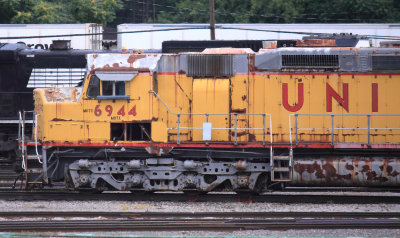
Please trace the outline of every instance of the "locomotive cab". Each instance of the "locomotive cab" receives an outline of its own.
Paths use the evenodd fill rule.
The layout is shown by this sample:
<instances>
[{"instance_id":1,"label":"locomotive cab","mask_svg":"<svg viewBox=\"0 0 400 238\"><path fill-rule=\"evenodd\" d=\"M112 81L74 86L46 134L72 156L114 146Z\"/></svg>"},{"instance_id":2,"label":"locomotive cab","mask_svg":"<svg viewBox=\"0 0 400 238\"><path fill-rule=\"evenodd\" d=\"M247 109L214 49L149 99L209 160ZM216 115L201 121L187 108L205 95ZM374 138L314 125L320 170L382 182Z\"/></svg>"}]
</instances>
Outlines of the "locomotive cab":
<instances>
[{"instance_id":1,"label":"locomotive cab","mask_svg":"<svg viewBox=\"0 0 400 238\"><path fill-rule=\"evenodd\" d=\"M142 82L148 79L139 76L139 71L96 71L95 73L88 76L84 91L83 104L83 110L86 120L94 122L103 121L103 125L91 125L94 131L104 130L103 135L99 135L97 139L109 141L151 141L151 119L148 112L142 110L147 108L143 105L137 106L138 103L141 104L146 95L142 92L131 88L137 86L136 80ZM136 109L141 110L139 116ZM87 138L92 140L97 138Z\"/></svg>"},{"instance_id":2,"label":"locomotive cab","mask_svg":"<svg viewBox=\"0 0 400 238\"><path fill-rule=\"evenodd\" d=\"M147 72L142 73L146 69L137 70L106 69L95 69L89 71L82 87L55 89L51 88L43 89L36 89L34 93L35 101L35 112L38 117L38 124L46 123L47 127L37 127L37 137L40 142L56 142L63 143L67 142L80 143L137 142L147 142L152 140L152 112L151 97L148 92L152 90L152 75Z\"/></svg>"}]
</instances>

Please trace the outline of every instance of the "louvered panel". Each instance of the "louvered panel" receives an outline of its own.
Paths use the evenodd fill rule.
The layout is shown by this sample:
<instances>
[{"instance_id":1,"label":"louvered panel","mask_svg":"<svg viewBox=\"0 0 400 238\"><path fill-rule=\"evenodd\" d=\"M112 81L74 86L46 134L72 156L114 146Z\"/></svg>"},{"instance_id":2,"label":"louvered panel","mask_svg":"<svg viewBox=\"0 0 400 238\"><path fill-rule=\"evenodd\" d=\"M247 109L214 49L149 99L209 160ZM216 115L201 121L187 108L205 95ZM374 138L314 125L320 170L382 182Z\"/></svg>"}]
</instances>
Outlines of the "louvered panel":
<instances>
[{"instance_id":1,"label":"louvered panel","mask_svg":"<svg viewBox=\"0 0 400 238\"><path fill-rule=\"evenodd\" d=\"M233 62L233 55L188 55L187 60L188 58L188 70L187 75L193 77L228 77L234 75Z\"/></svg>"},{"instance_id":2,"label":"louvered panel","mask_svg":"<svg viewBox=\"0 0 400 238\"><path fill-rule=\"evenodd\" d=\"M400 56L372 56L372 69L375 70L400 70Z\"/></svg>"},{"instance_id":3,"label":"louvered panel","mask_svg":"<svg viewBox=\"0 0 400 238\"><path fill-rule=\"evenodd\" d=\"M36 88L57 87L74 87L81 83L84 78L86 70L83 68L34 68L29 79L27 87L30 88Z\"/></svg>"},{"instance_id":4,"label":"louvered panel","mask_svg":"<svg viewBox=\"0 0 400 238\"><path fill-rule=\"evenodd\" d=\"M307 68L311 67L322 68L334 68L339 67L339 59L338 55L282 55L282 67L287 67L285 68L293 67L297 68L302 67Z\"/></svg>"}]
</instances>

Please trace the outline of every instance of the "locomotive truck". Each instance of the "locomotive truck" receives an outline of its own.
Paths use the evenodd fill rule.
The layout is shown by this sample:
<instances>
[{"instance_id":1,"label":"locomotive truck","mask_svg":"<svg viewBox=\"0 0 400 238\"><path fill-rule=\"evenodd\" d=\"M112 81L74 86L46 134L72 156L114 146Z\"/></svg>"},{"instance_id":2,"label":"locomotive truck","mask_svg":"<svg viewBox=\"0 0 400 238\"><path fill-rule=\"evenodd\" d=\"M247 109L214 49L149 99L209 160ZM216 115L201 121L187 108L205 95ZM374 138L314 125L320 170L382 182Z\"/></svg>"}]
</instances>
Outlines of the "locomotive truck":
<instances>
[{"instance_id":1,"label":"locomotive truck","mask_svg":"<svg viewBox=\"0 0 400 238\"><path fill-rule=\"evenodd\" d=\"M227 190L239 192L259 192L288 185L315 186L359 186L398 187L400 180L400 99L398 91L400 87L400 48L347 47L334 39L307 39L288 42L274 42L257 52L250 49L219 48L207 49L202 52L163 54L132 52L116 54L87 54L87 75L81 87L34 89L34 125L31 140L21 135L22 164L25 170L27 187L42 186L64 183L72 190L101 192L106 190L141 191L207 191ZM21 123L21 133L25 123Z\"/></svg>"}]
</instances>

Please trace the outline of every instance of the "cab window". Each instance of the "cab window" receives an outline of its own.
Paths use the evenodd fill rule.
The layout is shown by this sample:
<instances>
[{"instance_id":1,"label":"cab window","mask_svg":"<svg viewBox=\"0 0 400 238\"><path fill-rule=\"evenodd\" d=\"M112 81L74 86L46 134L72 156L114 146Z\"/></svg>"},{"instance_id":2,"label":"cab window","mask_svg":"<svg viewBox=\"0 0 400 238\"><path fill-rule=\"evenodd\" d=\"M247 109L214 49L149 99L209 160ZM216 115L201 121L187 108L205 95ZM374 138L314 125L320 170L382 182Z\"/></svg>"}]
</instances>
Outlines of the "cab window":
<instances>
[{"instance_id":1,"label":"cab window","mask_svg":"<svg viewBox=\"0 0 400 238\"><path fill-rule=\"evenodd\" d=\"M89 84L87 92L87 97L90 98L94 98L98 96L99 96L100 92L100 80L96 75L92 75L90 78Z\"/></svg>"},{"instance_id":2,"label":"cab window","mask_svg":"<svg viewBox=\"0 0 400 238\"><path fill-rule=\"evenodd\" d=\"M102 95L105 96L110 96L125 95L125 82L123 81L102 81Z\"/></svg>"}]
</instances>

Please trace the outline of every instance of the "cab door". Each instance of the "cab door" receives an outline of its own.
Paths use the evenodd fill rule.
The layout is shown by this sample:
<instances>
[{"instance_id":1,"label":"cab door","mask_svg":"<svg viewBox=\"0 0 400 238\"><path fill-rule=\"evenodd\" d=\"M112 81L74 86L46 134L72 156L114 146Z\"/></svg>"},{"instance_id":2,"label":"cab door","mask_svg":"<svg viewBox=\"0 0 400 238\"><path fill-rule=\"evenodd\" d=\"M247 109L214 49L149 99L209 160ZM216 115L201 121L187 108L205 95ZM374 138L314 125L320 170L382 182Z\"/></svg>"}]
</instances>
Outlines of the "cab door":
<instances>
[{"instance_id":1,"label":"cab door","mask_svg":"<svg viewBox=\"0 0 400 238\"><path fill-rule=\"evenodd\" d=\"M101 100L96 98L102 94L100 94L101 90L101 86L100 79L95 75L91 75L87 78L89 80L86 92L84 92L83 97L83 108L84 130L84 137L86 141L95 142L102 142L110 140L108 134L109 128L109 124L101 111L100 106Z\"/></svg>"},{"instance_id":2,"label":"cab door","mask_svg":"<svg viewBox=\"0 0 400 238\"><path fill-rule=\"evenodd\" d=\"M124 72L122 75L117 72L108 73L96 72L96 74L90 76L86 94L84 97L84 108L85 134L86 141L123 141L127 140L126 135L126 124L129 112L127 105L130 97L126 93L126 85L128 81L132 79L135 75L134 73Z\"/></svg>"},{"instance_id":3,"label":"cab door","mask_svg":"<svg viewBox=\"0 0 400 238\"><path fill-rule=\"evenodd\" d=\"M219 114L217 115L208 115L208 122L211 123L211 141L229 141L229 134L230 120L229 116L230 108L230 79L225 78L221 79L209 78L200 78L198 79L194 79L193 84L193 129L193 141L202 141L203 137L203 130L195 128L203 128L203 123L207 121L205 114ZM197 114L204 114L202 115L195 115Z\"/></svg>"}]
</instances>

